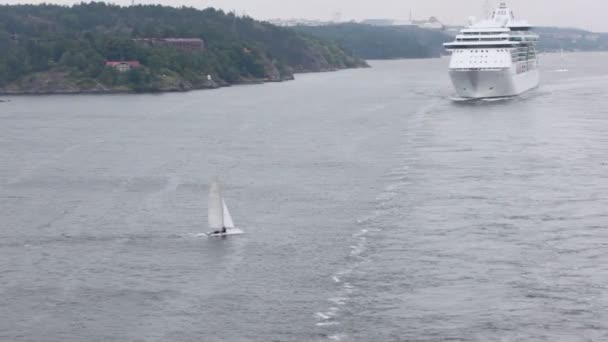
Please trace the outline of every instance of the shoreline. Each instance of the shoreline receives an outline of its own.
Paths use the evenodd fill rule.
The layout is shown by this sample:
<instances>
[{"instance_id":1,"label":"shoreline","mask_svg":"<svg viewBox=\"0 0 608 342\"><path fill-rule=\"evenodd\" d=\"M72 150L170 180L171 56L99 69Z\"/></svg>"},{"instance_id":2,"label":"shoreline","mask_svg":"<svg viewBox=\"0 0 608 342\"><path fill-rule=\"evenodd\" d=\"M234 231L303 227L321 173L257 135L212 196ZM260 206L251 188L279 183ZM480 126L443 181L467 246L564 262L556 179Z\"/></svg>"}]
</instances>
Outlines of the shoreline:
<instances>
[{"instance_id":1,"label":"shoreline","mask_svg":"<svg viewBox=\"0 0 608 342\"><path fill-rule=\"evenodd\" d=\"M64 95L128 95L147 94L149 95L173 93L184 93L196 91L213 90L237 86L243 86L258 85L270 83L280 83L293 81L297 80L295 76L299 74L307 74L337 72L344 70L372 68L368 64L362 66L347 68L334 68L315 71L299 71L288 77L284 77L280 79L244 79L237 83L229 84L225 82L218 83L214 82L213 86L203 86L184 89L175 88L154 90L155 91L141 91L121 89L112 89L102 90L98 89L82 90L32 91L5 91L0 89L0 97L21 96L41 96ZM10 102L10 100L0 100L0 103L5 102Z\"/></svg>"}]
</instances>

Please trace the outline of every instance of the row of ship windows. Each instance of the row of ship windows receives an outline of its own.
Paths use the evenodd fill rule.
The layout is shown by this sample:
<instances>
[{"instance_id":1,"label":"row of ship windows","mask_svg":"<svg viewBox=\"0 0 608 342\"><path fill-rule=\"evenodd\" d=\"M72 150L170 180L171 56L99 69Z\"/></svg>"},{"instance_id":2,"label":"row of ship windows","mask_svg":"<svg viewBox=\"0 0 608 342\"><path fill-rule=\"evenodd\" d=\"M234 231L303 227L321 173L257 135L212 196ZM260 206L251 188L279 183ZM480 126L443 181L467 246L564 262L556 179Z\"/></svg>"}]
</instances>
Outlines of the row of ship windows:
<instances>
[{"instance_id":1,"label":"row of ship windows","mask_svg":"<svg viewBox=\"0 0 608 342\"><path fill-rule=\"evenodd\" d=\"M457 38L456 41L459 42L464 42L485 41L503 41L524 42L533 42L538 41L538 38L534 37L504 37L488 38L474 37L476 38L470 37L472 38L466 37L468 38Z\"/></svg>"},{"instance_id":2,"label":"row of ship windows","mask_svg":"<svg viewBox=\"0 0 608 342\"><path fill-rule=\"evenodd\" d=\"M462 64L473 63L482 64L486 64L490 62L487 60L477 60L471 59L469 60L464 60L456 61L456 63ZM523 62L530 62L534 60L535 59L513 59L510 61L514 63ZM504 63L507 61L503 60L493 60L492 63Z\"/></svg>"},{"instance_id":3,"label":"row of ship windows","mask_svg":"<svg viewBox=\"0 0 608 342\"><path fill-rule=\"evenodd\" d=\"M454 50L454 53L463 53L467 51L475 53L487 53L492 51L493 52L508 52L511 50L505 49L500 49L496 50Z\"/></svg>"},{"instance_id":4,"label":"row of ship windows","mask_svg":"<svg viewBox=\"0 0 608 342\"><path fill-rule=\"evenodd\" d=\"M512 53L511 56L513 58L535 58L537 54L533 53L523 54L519 53ZM472 55L468 58L477 59L493 57L498 57L495 55Z\"/></svg>"},{"instance_id":5,"label":"row of ship windows","mask_svg":"<svg viewBox=\"0 0 608 342\"><path fill-rule=\"evenodd\" d=\"M458 64L466 64L470 63L479 64L487 64L490 62L486 61L462 61ZM496 60L491 63L505 63L505 61L496 61Z\"/></svg>"},{"instance_id":6,"label":"row of ship windows","mask_svg":"<svg viewBox=\"0 0 608 342\"><path fill-rule=\"evenodd\" d=\"M466 32L462 32L459 34L468 35L491 35L504 34L508 34L514 36L521 36L530 35L529 30L523 31L517 31L503 30L501 31L478 31Z\"/></svg>"}]
</instances>

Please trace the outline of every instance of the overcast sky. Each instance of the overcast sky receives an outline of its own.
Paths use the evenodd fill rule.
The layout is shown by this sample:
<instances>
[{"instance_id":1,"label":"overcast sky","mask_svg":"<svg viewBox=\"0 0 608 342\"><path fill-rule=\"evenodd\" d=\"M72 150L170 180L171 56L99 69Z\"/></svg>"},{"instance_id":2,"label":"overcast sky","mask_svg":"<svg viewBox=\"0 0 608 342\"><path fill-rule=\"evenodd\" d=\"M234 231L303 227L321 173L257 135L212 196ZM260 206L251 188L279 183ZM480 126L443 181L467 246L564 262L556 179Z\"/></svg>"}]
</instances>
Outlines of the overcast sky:
<instances>
[{"instance_id":1,"label":"overcast sky","mask_svg":"<svg viewBox=\"0 0 608 342\"><path fill-rule=\"evenodd\" d=\"M427 18L432 15L449 24L464 24L469 16L481 16L485 0L179 0L134 0L142 4L159 3L175 6L185 5L200 8L211 6L228 10L234 10L240 14L244 13L258 19L287 18L330 19L339 11L343 20L377 18L407 19L411 10L415 19ZM608 12L608 0L509 0L508 3L513 9L518 18L525 19L535 25L568 26L608 32L608 21L604 12ZM28 3L47 2L69 4L81 1L67 0L0 0L3 3ZM112 0L118 4L129 4L132 0ZM496 5L499 0L487 0Z\"/></svg>"}]
</instances>

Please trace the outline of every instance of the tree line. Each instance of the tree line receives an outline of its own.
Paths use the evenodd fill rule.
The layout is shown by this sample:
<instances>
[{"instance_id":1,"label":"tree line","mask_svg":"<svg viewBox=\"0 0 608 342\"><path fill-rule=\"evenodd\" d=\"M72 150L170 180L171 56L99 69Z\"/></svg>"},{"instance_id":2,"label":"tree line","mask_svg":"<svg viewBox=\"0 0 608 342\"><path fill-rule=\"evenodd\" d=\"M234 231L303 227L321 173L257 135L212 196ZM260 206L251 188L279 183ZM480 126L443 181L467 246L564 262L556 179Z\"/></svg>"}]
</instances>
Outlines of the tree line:
<instances>
[{"instance_id":1,"label":"tree line","mask_svg":"<svg viewBox=\"0 0 608 342\"><path fill-rule=\"evenodd\" d=\"M350 52L362 58L369 59L425 58L438 57L445 53L442 44L453 38L442 32L410 26L376 26L354 23L340 24L314 27L306 26L296 27L297 31L334 41Z\"/></svg>"},{"instance_id":2,"label":"tree line","mask_svg":"<svg viewBox=\"0 0 608 342\"><path fill-rule=\"evenodd\" d=\"M343 50L334 43L262 22L211 8L203 10L185 7L177 8L155 5L141 5L126 7L97 2L79 4L70 7L54 5L0 5L0 88L29 74L53 70L69 72L73 77L98 81L108 85L125 85L137 90L152 90L163 75L176 76L194 84L201 83L210 75L230 85L246 78L264 79L270 76L271 69L285 77L296 71L316 71L320 69L342 68L361 66L364 62ZM207 47L200 51L189 51L140 43L134 40L140 38L202 38ZM124 75L104 66L105 60L139 60L143 66Z\"/></svg>"}]
</instances>

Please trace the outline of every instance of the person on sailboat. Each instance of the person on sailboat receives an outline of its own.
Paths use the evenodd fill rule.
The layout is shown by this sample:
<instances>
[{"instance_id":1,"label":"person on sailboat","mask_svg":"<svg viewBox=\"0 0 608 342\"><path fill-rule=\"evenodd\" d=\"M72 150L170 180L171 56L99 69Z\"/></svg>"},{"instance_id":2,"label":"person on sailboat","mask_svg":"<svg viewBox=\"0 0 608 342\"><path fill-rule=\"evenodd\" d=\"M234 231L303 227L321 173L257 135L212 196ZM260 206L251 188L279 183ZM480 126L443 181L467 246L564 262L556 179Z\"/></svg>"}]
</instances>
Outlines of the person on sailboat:
<instances>
[{"instance_id":1,"label":"person on sailboat","mask_svg":"<svg viewBox=\"0 0 608 342\"><path fill-rule=\"evenodd\" d=\"M214 235L225 234L227 233L227 229L228 228L224 227L220 230L217 230L212 233Z\"/></svg>"}]
</instances>

